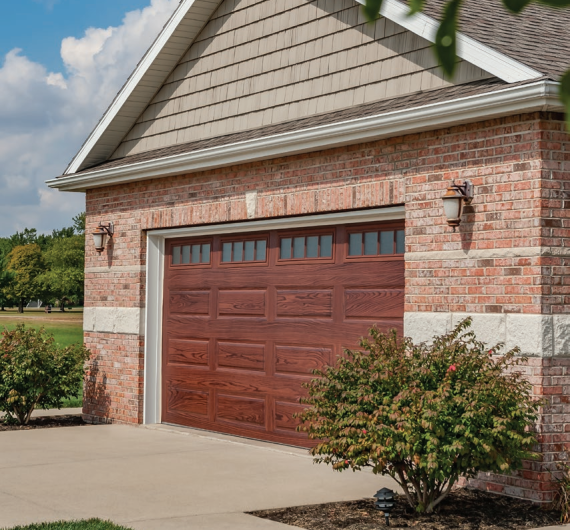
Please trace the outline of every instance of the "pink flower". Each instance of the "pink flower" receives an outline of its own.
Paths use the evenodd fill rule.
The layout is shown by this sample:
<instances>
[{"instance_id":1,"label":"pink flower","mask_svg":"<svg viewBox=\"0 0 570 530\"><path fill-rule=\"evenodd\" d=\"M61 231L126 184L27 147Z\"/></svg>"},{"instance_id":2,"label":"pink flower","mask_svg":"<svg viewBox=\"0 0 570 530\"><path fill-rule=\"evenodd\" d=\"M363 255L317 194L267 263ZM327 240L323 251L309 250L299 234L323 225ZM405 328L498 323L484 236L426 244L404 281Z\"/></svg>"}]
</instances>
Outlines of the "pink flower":
<instances>
[{"instance_id":1,"label":"pink flower","mask_svg":"<svg viewBox=\"0 0 570 530\"><path fill-rule=\"evenodd\" d=\"M345 464L347 464L348 466L349 462L348 460L347 460L345 460Z\"/></svg>"},{"instance_id":2,"label":"pink flower","mask_svg":"<svg viewBox=\"0 0 570 530\"><path fill-rule=\"evenodd\" d=\"M453 363L448 369L448 371L456 371L456 367Z\"/></svg>"},{"instance_id":3,"label":"pink flower","mask_svg":"<svg viewBox=\"0 0 570 530\"><path fill-rule=\"evenodd\" d=\"M362 431L363 434L366 434L367 432L366 428L365 430L364 428Z\"/></svg>"}]
</instances>

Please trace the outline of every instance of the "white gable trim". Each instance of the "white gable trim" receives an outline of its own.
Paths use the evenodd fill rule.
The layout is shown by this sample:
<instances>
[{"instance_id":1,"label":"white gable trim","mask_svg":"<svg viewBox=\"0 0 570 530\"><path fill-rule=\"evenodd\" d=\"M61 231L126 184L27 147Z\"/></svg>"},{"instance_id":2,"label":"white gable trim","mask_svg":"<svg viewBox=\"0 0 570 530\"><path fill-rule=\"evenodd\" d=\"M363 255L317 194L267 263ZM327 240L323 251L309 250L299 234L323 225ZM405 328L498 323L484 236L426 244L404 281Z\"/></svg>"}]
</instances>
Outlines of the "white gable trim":
<instances>
[{"instance_id":1,"label":"white gable trim","mask_svg":"<svg viewBox=\"0 0 570 530\"><path fill-rule=\"evenodd\" d=\"M181 0L180 4L165 26L163 30L149 49L78 153L67 168L64 174L72 174L87 166L107 160L117 147L160 88L211 16L219 4L219 0ZM129 108L125 108L130 99L132 104Z\"/></svg>"},{"instance_id":2,"label":"white gable trim","mask_svg":"<svg viewBox=\"0 0 570 530\"><path fill-rule=\"evenodd\" d=\"M463 34L459 32L457 36L457 55L464 60L509 83L519 82L534 79L542 76L543 74ZM386 18L433 43L434 44L439 22L421 12L409 17L409 7L396 0L383 0L381 14ZM365 0L355 0L361 4L365 4Z\"/></svg>"},{"instance_id":3,"label":"white gable trim","mask_svg":"<svg viewBox=\"0 0 570 530\"><path fill-rule=\"evenodd\" d=\"M67 191L84 191L88 189L189 173L253 161L267 159L379 139L397 135L429 130L477 121L484 119L540 110L554 110L559 111L563 109L558 97L558 83L547 81L540 81L483 94L358 119L260 138L183 154L175 155L119 167L92 171L84 174L65 176L47 181L49 187Z\"/></svg>"},{"instance_id":4,"label":"white gable trim","mask_svg":"<svg viewBox=\"0 0 570 530\"><path fill-rule=\"evenodd\" d=\"M180 4L162 32L148 51L80 150L65 171L64 175L70 175L89 167L104 162L109 158L150 102L219 5L219 0L181 0ZM458 37L458 56L507 82L518 82L540 77L542 74L460 33ZM420 13L411 17L407 15L408 7L396 0L384 0L382 10L383 16L431 42L435 41L438 22L432 18ZM362 4L365 0L355 0Z\"/></svg>"}]
</instances>

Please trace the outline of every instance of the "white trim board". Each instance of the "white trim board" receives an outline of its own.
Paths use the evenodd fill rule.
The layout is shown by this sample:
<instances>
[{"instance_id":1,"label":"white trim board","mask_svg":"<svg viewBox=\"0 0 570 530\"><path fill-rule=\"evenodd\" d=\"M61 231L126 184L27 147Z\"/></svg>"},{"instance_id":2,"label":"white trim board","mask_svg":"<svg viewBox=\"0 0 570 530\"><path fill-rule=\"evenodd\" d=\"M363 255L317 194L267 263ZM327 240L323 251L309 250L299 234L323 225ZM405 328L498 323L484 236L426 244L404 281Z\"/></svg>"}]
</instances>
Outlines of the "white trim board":
<instances>
[{"instance_id":1,"label":"white trim board","mask_svg":"<svg viewBox=\"0 0 570 530\"><path fill-rule=\"evenodd\" d=\"M150 102L219 5L219 0L182 0L173 15L127 81L84 144L66 169L65 175L73 174L87 167L101 163L108 159ZM525 81L541 77L541 73L471 38L459 33L457 50L458 56L507 82ZM408 6L395 0L384 0L381 13L385 17L429 41L434 43L438 22L434 19L421 13L408 17ZM355 0L361 4L365 0Z\"/></svg>"},{"instance_id":2,"label":"white trim board","mask_svg":"<svg viewBox=\"0 0 570 530\"><path fill-rule=\"evenodd\" d=\"M505 81L511 83L534 79L542 76L543 74L510 57L495 50L458 31L457 36L457 56L472 64ZM381 11L381 15L434 44L439 23L436 19L421 13L417 13L412 16L408 16L410 7L396 0L383 0ZM361 4L365 4L365 0L355 0Z\"/></svg>"},{"instance_id":3,"label":"white trim board","mask_svg":"<svg viewBox=\"0 0 570 530\"><path fill-rule=\"evenodd\" d=\"M161 366L164 266L165 242L167 238L209 235L226 233L247 232L274 229L286 229L329 225L336 224L368 222L404 219L405 211L403 206L317 215L261 220L184 228L176 228L155 230L147 232L147 272L146 299L144 363L144 400L143 423L148 424L161 423L161 389L162 379Z\"/></svg>"},{"instance_id":4,"label":"white trim board","mask_svg":"<svg viewBox=\"0 0 570 530\"><path fill-rule=\"evenodd\" d=\"M379 139L397 135L429 130L524 112L540 110L563 110L558 98L558 83L550 81L539 81L533 83L453 100L346 121L202 150L108 169L94 170L84 174L65 176L47 181L49 187L67 191L83 191L94 188L183 174L248 162L296 154Z\"/></svg>"}]
</instances>

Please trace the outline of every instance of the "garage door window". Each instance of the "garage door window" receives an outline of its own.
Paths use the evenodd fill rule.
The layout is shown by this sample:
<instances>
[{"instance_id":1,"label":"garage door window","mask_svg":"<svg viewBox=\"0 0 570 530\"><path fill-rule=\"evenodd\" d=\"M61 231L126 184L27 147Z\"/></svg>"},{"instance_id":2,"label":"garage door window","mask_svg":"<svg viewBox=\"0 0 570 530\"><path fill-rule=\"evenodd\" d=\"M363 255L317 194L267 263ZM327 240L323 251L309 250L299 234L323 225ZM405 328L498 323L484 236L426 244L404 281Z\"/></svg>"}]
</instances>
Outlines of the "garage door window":
<instances>
[{"instance_id":1,"label":"garage door window","mask_svg":"<svg viewBox=\"0 0 570 530\"><path fill-rule=\"evenodd\" d=\"M226 241L222 243L222 263L231 263L254 262L266 262L267 246L267 239L260 239L258 240L254 240Z\"/></svg>"},{"instance_id":2,"label":"garage door window","mask_svg":"<svg viewBox=\"0 0 570 530\"><path fill-rule=\"evenodd\" d=\"M172 248L172 265L190 265L209 264L211 259L211 243L197 243L199 244L174 246Z\"/></svg>"},{"instance_id":3,"label":"garage door window","mask_svg":"<svg viewBox=\"0 0 570 530\"><path fill-rule=\"evenodd\" d=\"M333 234L321 234L323 235L293 236L293 235L280 238L280 260L307 259L332 258Z\"/></svg>"},{"instance_id":4,"label":"garage door window","mask_svg":"<svg viewBox=\"0 0 570 530\"><path fill-rule=\"evenodd\" d=\"M398 254L403 254L405 250L405 234L404 230L387 230L385 231L361 231L349 233L348 242L349 247L348 252L348 257L376 256Z\"/></svg>"}]
</instances>

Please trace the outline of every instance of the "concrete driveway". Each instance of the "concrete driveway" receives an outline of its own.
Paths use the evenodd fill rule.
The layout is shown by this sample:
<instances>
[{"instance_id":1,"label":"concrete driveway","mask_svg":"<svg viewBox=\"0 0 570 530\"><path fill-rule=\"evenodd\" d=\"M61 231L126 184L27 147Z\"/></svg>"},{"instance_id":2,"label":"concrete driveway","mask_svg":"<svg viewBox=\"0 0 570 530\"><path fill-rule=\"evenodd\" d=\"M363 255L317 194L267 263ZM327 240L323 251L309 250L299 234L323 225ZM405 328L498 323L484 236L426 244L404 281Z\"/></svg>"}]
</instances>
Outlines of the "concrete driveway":
<instances>
[{"instance_id":1,"label":"concrete driveway","mask_svg":"<svg viewBox=\"0 0 570 530\"><path fill-rule=\"evenodd\" d=\"M80 519L94 517L111 520L137 530L177 530L181 529L218 530L277 530L291 527L244 515L245 511L370 497L383 486L396 487L391 480L364 472L335 473L328 466L314 465L305 450L160 425L151 428L109 425L0 433L0 528L46 521Z\"/></svg>"}]
</instances>

